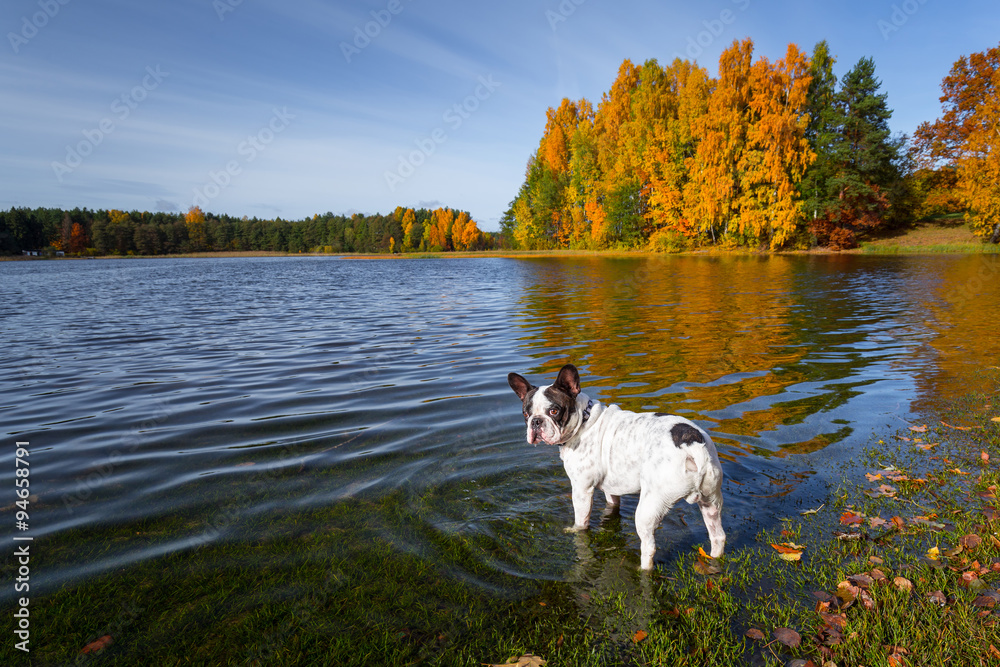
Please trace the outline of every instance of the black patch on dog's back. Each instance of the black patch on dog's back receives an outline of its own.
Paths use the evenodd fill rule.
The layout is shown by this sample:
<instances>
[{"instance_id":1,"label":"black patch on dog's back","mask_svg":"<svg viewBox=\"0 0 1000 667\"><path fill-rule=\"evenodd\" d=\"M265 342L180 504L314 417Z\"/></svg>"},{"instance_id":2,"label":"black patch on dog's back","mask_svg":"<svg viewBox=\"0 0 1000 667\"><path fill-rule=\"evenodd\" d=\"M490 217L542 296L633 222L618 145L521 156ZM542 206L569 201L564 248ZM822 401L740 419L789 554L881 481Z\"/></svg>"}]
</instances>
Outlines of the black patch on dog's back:
<instances>
[{"instance_id":1,"label":"black patch on dog's back","mask_svg":"<svg viewBox=\"0 0 1000 667\"><path fill-rule=\"evenodd\" d=\"M678 423L671 428L670 434L676 447L686 446L695 443L704 444L704 438L698 430L690 425L682 423Z\"/></svg>"}]
</instances>

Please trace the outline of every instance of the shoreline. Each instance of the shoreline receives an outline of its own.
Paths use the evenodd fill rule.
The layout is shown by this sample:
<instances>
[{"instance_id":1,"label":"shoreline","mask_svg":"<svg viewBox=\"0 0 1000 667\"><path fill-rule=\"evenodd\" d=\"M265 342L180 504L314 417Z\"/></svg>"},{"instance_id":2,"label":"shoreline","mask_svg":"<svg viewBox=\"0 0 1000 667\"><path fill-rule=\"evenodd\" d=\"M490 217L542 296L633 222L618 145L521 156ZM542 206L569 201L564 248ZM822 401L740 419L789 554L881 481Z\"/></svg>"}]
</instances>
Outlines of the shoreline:
<instances>
[{"instance_id":1,"label":"shoreline","mask_svg":"<svg viewBox=\"0 0 1000 667\"><path fill-rule=\"evenodd\" d=\"M772 251L741 248L706 248L669 253L647 250L592 250L570 249L456 251L397 253L315 253L311 252L291 253L272 251L214 251L152 255L111 255L54 257L50 256L0 256L0 262L22 261L103 260L246 258L272 257L279 258L311 257L350 260L395 259L482 258L570 258L591 257L630 258L684 256L736 257L741 256L769 257L774 256L817 256L862 255L878 256L899 255L915 256L926 255L977 255L1000 254L1000 246L982 243L941 244L935 245L908 245L865 243L860 247L847 250L837 250L821 247L804 250L786 250Z\"/></svg>"}]
</instances>

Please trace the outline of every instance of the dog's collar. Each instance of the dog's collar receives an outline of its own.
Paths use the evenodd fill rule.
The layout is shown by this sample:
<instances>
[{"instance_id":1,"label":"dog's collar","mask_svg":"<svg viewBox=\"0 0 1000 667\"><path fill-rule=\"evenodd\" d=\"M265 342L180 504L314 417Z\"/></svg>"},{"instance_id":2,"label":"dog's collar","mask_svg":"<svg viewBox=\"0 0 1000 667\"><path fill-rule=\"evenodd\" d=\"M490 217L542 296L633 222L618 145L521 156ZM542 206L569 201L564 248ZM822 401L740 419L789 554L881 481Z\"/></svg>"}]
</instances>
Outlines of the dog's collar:
<instances>
[{"instance_id":1,"label":"dog's collar","mask_svg":"<svg viewBox=\"0 0 1000 667\"><path fill-rule=\"evenodd\" d=\"M587 405L582 414L582 419L583 423L587 422L591 414L592 409L594 406L594 399L589 399Z\"/></svg>"}]
</instances>

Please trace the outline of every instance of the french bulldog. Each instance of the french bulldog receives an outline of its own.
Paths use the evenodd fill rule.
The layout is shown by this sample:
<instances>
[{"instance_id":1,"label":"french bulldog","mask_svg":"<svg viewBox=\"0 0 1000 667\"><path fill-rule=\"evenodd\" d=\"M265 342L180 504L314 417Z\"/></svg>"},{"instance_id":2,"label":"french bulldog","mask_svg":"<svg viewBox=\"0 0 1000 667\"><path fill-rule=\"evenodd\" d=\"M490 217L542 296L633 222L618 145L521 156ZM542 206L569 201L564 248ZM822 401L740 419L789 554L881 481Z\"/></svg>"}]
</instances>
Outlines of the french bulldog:
<instances>
[{"instance_id":1,"label":"french bulldog","mask_svg":"<svg viewBox=\"0 0 1000 667\"><path fill-rule=\"evenodd\" d=\"M588 528L594 490L603 490L610 512L619 509L620 495L640 493L634 520L641 545L640 568L652 570L655 551L654 531L676 502L682 499L699 505L711 542L711 558L723 555L726 537L721 522L723 473L714 444L706 432L685 418L661 413L637 413L624 410L615 405L606 406L581 392L579 373L574 365L566 364L551 385L536 387L518 373L508 374L508 383L523 403L527 443L559 446L565 470L571 482L575 521L571 530L583 531Z\"/></svg>"}]
</instances>

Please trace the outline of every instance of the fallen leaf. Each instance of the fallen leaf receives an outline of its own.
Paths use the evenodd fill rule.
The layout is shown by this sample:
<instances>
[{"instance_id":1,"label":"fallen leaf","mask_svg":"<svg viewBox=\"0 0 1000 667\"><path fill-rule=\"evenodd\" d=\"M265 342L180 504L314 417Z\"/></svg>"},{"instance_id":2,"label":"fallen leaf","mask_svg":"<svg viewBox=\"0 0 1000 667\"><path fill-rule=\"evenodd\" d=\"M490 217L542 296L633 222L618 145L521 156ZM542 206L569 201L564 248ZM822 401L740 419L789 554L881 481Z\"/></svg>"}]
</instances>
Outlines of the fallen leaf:
<instances>
[{"instance_id":1,"label":"fallen leaf","mask_svg":"<svg viewBox=\"0 0 1000 667\"><path fill-rule=\"evenodd\" d=\"M942 591L939 590L928 593L929 601L940 606L945 606L947 602L946 598Z\"/></svg>"},{"instance_id":2,"label":"fallen leaf","mask_svg":"<svg viewBox=\"0 0 1000 667\"><path fill-rule=\"evenodd\" d=\"M960 475L967 475L971 474L971 473L963 471L956 467L957 468L949 469L948 472L951 472Z\"/></svg>"},{"instance_id":3,"label":"fallen leaf","mask_svg":"<svg viewBox=\"0 0 1000 667\"><path fill-rule=\"evenodd\" d=\"M874 583L874 579L870 576L863 574L858 574L856 575L852 575L848 577L848 581L854 585L863 588L869 587Z\"/></svg>"},{"instance_id":4,"label":"fallen leaf","mask_svg":"<svg viewBox=\"0 0 1000 667\"><path fill-rule=\"evenodd\" d=\"M894 585L901 591L913 591L913 583L904 577L896 576L893 581Z\"/></svg>"},{"instance_id":5,"label":"fallen leaf","mask_svg":"<svg viewBox=\"0 0 1000 667\"><path fill-rule=\"evenodd\" d=\"M838 586L836 594L843 604L841 606L845 608L855 601L860 593L860 588L851 584L847 581L842 581Z\"/></svg>"},{"instance_id":6,"label":"fallen leaf","mask_svg":"<svg viewBox=\"0 0 1000 667\"><path fill-rule=\"evenodd\" d=\"M868 481L872 482L877 481L882 479L882 475L880 474L866 473L865 477Z\"/></svg>"},{"instance_id":7,"label":"fallen leaf","mask_svg":"<svg viewBox=\"0 0 1000 667\"><path fill-rule=\"evenodd\" d=\"M870 527L874 528L878 528L883 527L889 525L889 522L879 517L871 517L869 520Z\"/></svg>"},{"instance_id":8,"label":"fallen leaf","mask_svg":"<svg viewBox=\"0 0 1000 667\"><path fill-rule=\"evenodd\" d=\"M902 518L898 516L894 516L891 520L895 527L899 530L903 530L905 527L905 522Z\"/></svg>"},{"instance_id":9,"label":"fallen leaf","mask_svg":"<svg viewBox=\"0 0 1000 667\"><path fill-rule=\"evenodd\" d=\"M840 516L840 523L844 525L854 525L863 523L864 520L863 515L856 514L848 509Z\"/></svg>"},{"instance_id":10,"label":"fallen leaf","mask_svg":"<svg viewBox=\"0 0 1000 667\"><path fill-rule=\"evenodd\" d=\"M760 630L755 628L751 628L746 631L745 636L751 639L759 641L765 639L765 634Z\"/></svg>"},{"instance_id":11,"label":"fallen leaf","mask_svg":"<svg viewBox=\"0 0 1000 667\"><path fill-rule=\"evenodd\" d=\"M915 446L925 451L929 451L933 448L939 445L941 443L928 443L924 444L918 444Z\"/></svg>"},{"instance_id":12,"label":"fallen leaf","mask_svg":"<svg viewBox=\"0 0 1000 667\"><path fill-rule=\"evenodd\" d=\"M637 644L641 642L646 639L648 635L645 631L640 630L635 633L633 637L633 642Z\"/></svg>"},{"instance_id":13,"label":"fallen leaf","mask_svg":"<svg viewBox=\"0 0 1000 667\"><path fill-rule=\"evenodd\" d=\"M970 534L964 536L959 539L959 544L967 550L972 550L979 546L982 542L982 538L974 534Z\"/></svg>"},{"instance_id":14,"label":"fallen leaf","mask_svg":"<svg viewBox=\"0 0 1000 667\"><path fill-rule=\"evenodd\" d=\"M906 663L905 659L902 654L896 653L891 653L887 659L889 667L906 667Z\"/></svg>"},{"instance_id":15,"label":"fallen leaf","mask_svg":"<svg viewBox=\"0 0 1000 667\"><path fill-rule=\"evenodd\" d=\"M991 418L991 421L996 422L1000 422L1000 417L995 417Z\"/></svg>"},{"instance_id":16,"label":"fallen leaf","mask_svg":"<svg viewBox=\"0 0 1000 667\"><path fill-rule=\"evenodd\" d=\"M936 546L928 550L926 554L926 557L932 560L938 560L940 555L940 549Z\"/></svg>"},{"instance_id":17,"label":"fallen leaf","mask_svg":"<svg viewBox=\"0 0 1000 667\"><path fill-rule=\"evenodd\" d=\"M971 427L957 426L953 426L942 421L941 422L942 425L952 429L958 430L967 431L971 430Z\"/></svg>"},{"instance_id":18,"label":"fallen leaf","mask_svg":"<svg viewBox=\"0 0 1000 667\"><path fill-rule=\"evenodd\" d=\"M989 648L991 653L994 658L999 659L1000 659L1000 649L997 649L992 643Z\"/></svg>"},{"instance_id":19,"label":"fallen leaf","mask_svg":"<svg viewBox=\"0 0 1000 667\"><path fill-rule=\"evenodd\" d=\"M803 550L807 547L789 542L790 543L776 544L770 544L777 551L782 559L789 561L800 561Z\"/></svg>"},{"instance_id":20,"label":"fallen leaf","mask_svg":"<svg viewBox=\"0 0 1000 667\"><path fill-rule=\"evenodd\" d=\"M818 508L809 510L801 511L800 514L805 516L806 515L810 515L818 513L824 506L825 508L825 504L824 504L819 507Z\"/></svg>"},{"instance_id":21,"label":"fallen leaf","mask_svg":"<svg viewBox=\"0 0 1000 667\"><path fill-rule=\"evenodd\" d=\"M105 635L83 647L80 652L82 654L96 653L104 649L113 644L113 639L111 635Z\"/></svg>"},{"instance_id":22,"label":"fallen leaf","mask_svg":"<svg viewBox=\"0 0 1000 667\"><path fill-rule=\"evenodd\" d=\"M864 491L867 495L874 498L882 497L895 498L897 491L897 489L887 484L882 484L876 489L871 489Z\"/></svg>"},{"instance_id":23,"label":"fallen leaf","mask_svg":"<svg viewBox=\"0 0 1000 667\"><path fill-rule=\"evenodd\" d=\"M988 464L990 458L989 454L985 451L981 451L981 459L984 464Z\"/></svg>"},{"instance_id":24,"label":"fallen leaf","mask_svg":"<svg viewBox=\"0 0 1000 667\"><path fill-rule=\"evenodd\" d=\"M997 600L990 596L984 595L980 595L971 603L977 607L991 609L996 606Z\"/></svg>"},{"instance_id":25,"label":"fallen leaf","mask_svg":"<svg viewBox=\"0 0 1000 667\"><path fill-rule=\"evenodd\" d=\"M774 631L775 639L789 648L796 648L801 642L801 637L799 633L789 628L779 628Z\"/></svg>"},{"instance_id":26,"label":"fallen leaf","mask_svg":"<svg viewBox=\"0 0 1000 667\"><path fill-rule=\"evenodd\" d=\"M962 545L958 545L958 546L945 550L941 553L948 558L952 558L962 553L963 549Z\"/></svg>"},{"instance_id":27,"label":"fallen leaf","mask_svg":"<svg viewBox=\"0 0 1000 667\"><path fill-rule=\"evenodd\" d=\"M909 429L911 431L921 433L926 432L928 426L924 425L919 425L921 426L910 426Z\"/></svg>"}]
</instances>

